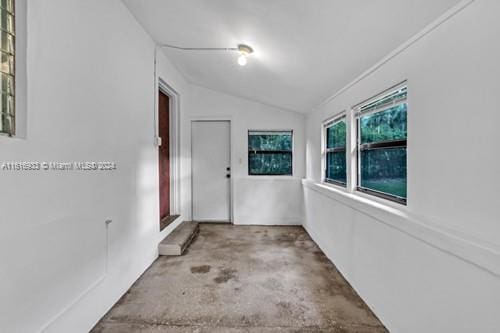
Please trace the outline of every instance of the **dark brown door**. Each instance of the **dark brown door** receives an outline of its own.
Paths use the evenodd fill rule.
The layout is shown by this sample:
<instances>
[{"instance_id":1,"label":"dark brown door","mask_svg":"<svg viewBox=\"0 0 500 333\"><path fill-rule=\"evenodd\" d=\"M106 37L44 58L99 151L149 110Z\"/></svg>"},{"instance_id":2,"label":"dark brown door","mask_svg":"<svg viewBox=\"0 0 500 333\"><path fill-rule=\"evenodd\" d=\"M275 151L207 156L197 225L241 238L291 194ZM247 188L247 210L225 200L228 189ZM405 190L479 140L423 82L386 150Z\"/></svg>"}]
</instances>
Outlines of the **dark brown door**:
<instances>
[{"instance_id":1,"label":"dark brown door","mask_svg":"<svg viewBox=\"0 0 500 333\"><path fill-rule=\"evenodd\" d=\"M169 137L169 97L160 91L159 94L159 135L161 139L161 145L159 148L159 182L160 196L159 194L160 202L160 221L164 218L170 215L170 163L169 144L170 146Z\"/></svg>"}]
</instances>

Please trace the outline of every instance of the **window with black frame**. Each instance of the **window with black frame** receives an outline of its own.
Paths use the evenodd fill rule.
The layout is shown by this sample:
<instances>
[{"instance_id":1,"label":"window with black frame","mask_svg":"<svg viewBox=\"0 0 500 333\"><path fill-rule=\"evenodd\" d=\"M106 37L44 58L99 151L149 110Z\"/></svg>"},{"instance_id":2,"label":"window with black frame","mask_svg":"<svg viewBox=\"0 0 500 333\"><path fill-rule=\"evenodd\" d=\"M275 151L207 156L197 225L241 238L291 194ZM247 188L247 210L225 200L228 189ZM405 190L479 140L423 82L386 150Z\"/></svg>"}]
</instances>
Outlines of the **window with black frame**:
<instances>
[{"instance_id":1,"label":"window with black frame","mask_svg":"<svg viewBox=\"0 0 500 333\"><path fill-rule=\"evenodd\" d=\"M331 183L345 187L347 179L346 164L346 117L343 115L328 122L324 125L325 141L325 154L324 158L325 162L325 181Z\"/></svg>"},{"instance_id":2,"label":"window with black frame","mask_svg":"<svg viewBox=\"0 0 500 333\"><path fill-rule=\"evenodd\" d=\"M358 190L367 193L404 204L406 204L407 192L407 91L406 85L400 85L362 105L356 109L357 127L358 176L357 185Z\"/></svg>"},{"instance_id":3,"label":"window with black frame","mask_svg":"<svg viewBox=\"0 0 500 333\"><path fill-rule=\"evenodd\" d=\"M293 131L248 131L248 169L249 175L292 175L293 135Z\"/></svg>"}]
</instances>

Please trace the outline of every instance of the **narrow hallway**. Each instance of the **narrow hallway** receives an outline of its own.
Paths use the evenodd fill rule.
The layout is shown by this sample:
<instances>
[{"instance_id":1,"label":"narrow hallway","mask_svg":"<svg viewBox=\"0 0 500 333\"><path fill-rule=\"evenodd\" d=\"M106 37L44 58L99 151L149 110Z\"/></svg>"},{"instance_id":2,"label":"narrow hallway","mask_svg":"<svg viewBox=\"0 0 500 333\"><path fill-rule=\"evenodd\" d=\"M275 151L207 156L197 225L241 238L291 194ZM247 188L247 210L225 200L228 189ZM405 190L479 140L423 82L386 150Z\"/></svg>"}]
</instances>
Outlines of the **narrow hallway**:
<instances>
[{"instance_id":1,"label":"narrow hallway","mask_svg":"<svg viewBox=\"0 0 500 333\"><path fill-rule=\"evenodd\" d=\"M183 256L159 258L95 327L92 332L275 332L387 332L384 327L307 234L302 227L237 226L220 224L200 224L200 233Z\"/></svg>"}]
</instances>

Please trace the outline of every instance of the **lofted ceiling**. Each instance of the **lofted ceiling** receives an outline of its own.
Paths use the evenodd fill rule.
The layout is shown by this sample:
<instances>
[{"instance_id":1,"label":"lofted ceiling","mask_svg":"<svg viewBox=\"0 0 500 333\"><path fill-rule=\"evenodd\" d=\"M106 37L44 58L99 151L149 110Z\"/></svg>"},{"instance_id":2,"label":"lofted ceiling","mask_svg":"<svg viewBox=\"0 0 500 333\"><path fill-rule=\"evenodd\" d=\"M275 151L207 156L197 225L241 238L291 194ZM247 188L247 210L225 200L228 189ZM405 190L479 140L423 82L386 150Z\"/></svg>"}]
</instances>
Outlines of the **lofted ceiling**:
<instances>
[{"instance_id":1,"label":"lofted ceiling","mask_svg":"<svg viewBox=\"0 0 500 333\"><path fill-rule=\"evenodd\" d=\"M242 67L237 64L238 53L217 51L184 51L165 49L165 54L187 79L191 83L289 110L307 112L336 92L458 2L458 0L230 0L122 0L136 18L157 42L173 44L185 47L234 47L240 43L245 43L255 48L255 54L250 57L247 66Z\"/></svg>"}]
</instances>

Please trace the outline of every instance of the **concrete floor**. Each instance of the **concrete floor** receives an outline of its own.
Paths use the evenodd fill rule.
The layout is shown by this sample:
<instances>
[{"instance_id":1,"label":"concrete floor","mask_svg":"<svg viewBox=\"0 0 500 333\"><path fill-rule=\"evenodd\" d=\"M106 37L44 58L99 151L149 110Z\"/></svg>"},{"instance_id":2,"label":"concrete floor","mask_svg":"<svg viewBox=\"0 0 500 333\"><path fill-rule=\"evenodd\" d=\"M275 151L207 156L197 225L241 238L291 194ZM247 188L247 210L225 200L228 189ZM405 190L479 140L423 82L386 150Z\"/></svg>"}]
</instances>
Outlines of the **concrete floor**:
<instances>
[{"instance_id":1,"label":"concrete floor","mask_svg":"<svg viewBox=\"0 0 500 333\"><path fill-rule=\"evenodd\" d=\"M201 224L200 233L183 256L175 257L160 257L103 318L92 331L113 333L134 332L148 333L209 332L357 332L388 332L384 327L301 227L281 227L216 225Z\"/></svg>"}]
</instances>

